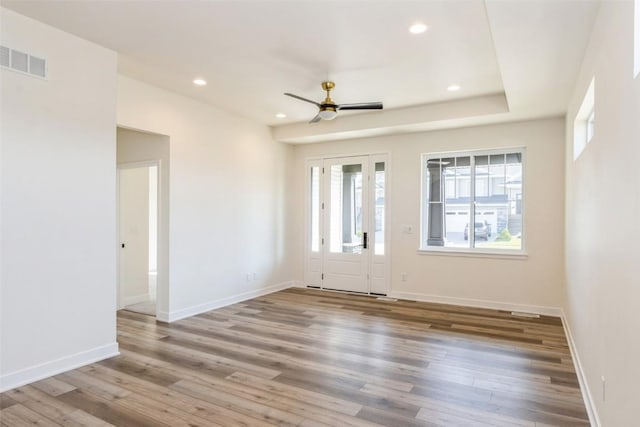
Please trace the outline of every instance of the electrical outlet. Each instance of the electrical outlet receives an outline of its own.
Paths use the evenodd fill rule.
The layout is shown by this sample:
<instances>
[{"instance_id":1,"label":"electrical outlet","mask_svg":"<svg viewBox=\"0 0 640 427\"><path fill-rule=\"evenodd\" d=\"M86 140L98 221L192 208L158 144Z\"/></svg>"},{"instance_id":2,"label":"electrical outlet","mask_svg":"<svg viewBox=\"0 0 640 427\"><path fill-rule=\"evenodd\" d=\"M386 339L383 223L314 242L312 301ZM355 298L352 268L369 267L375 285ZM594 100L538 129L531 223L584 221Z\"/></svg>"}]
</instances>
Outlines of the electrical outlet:
<instances>
[{"instance_id":1,"label":"electrical outlet","mask_svg":"<svg viewBox=\"0 0 640 427\"><path fill-rule=\"evenodd\" d=\"M246 273L246 280L248 283L251 279L251 275L250 273Z\"/></svg>"},{"instance_id":2,"label":"electrical outlet","mask_svg":"<svg viewBox=\"0 0 640 427\"><path fill-rule=\"evenodd\" d=\"M406 234L412 234L412 226L410 225L403 225L403 233Z\"/></svg>"},{"instance_id":3,"label":"electrical outlet","mask_svg":"<svg viewBox=\"0 0 640 427\"><path fill-rule=\"evenodd\" d=\"M603 403L606 399L606 380L605 376L601 376L602 386L602 397Z\"/></svg>"},{"instance_id":4,"label":"electrical outlet","mask_svg":"<svg viewBox=\"0 0 640 427\"><path fill-rule=\"evenodd\" d=\"M257 280L257 274L255 271L253 274L253 279L254 281Z\"/></svg>"},{"instance_id":5,"label":"electrical outlet","mask_svg":"<svg viewBox=\"0 0 640 427\"><path fill-rule=\"evenodd\" d=\"M401 273L401 280L404 282L406 282L408 276L406 272L402 272L404 273Z\"/></svg>"}]
</instances>

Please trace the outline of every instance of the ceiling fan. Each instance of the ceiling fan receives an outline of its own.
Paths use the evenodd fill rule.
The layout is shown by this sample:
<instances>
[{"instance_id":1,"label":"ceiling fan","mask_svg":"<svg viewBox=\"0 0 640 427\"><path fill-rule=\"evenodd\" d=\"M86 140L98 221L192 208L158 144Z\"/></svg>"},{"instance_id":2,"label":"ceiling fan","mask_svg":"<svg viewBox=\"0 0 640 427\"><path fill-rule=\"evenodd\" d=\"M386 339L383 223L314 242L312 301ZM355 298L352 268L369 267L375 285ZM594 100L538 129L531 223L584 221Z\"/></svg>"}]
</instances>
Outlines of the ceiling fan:
<instances>
[{"instance_id":1,"label":"ceiling fan","mask_svg":"<svg viewBox=\"0 0 640 427\"><path fill-rule=\"evenodd\" d=\"M294 94L288 93L283 94L315 105L319 108L318 114L308 123L315 123L321 120L333 120L337 115L338 111L343 110L379 110L383 109L383 104L380 102L360 103L346 104L337 104L330 98L330 91L335 87L335 83L330 81L324 81L321 85L323 90L326 91L326 98L320 103L316 102Z\"/></svg>"}]
</instances>

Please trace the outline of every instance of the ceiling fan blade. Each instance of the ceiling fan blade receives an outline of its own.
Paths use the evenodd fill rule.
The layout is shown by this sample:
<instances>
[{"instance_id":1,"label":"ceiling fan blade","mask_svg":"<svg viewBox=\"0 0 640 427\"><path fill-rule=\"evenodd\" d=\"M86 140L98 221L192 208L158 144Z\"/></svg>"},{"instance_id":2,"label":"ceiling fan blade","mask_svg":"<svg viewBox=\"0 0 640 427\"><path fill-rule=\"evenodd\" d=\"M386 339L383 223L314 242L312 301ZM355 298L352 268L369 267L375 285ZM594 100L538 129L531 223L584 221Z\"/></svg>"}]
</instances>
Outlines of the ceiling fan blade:
<instances>
[{"instance_id":1,"label":"ceiling fan blade","mask_svg":"<svg viewBox=\"0 0 640 427\"><path fill-rule=\"evenodd\" d=\"M379 110L383 109L383 104L380 102L374 102L370 103L363 103L345 104L341 104L337 106L337 110Z\"/></svg>"},{"instance_id":2,"label":"ceiling fan blade","mask_svg":"<svg viewBox=\"0 0 640 427\"><path fill-rule=\"evenodd\" d=\"M316 102L305 98L294 94L288 93L284 93L284 95L292 97L306 102L311 103L315 105L320 108L320 104Z\"/></svg>"},{"instance_id":3,"label":"ceiling fan blade","mask_svg":"<svg viewBox=\"0 0 640 427\"><path fill-rule=\"evenodd\" d=\"M321 118L320 114L318 114L308 123L315 123L320 121L321 119Z\"/></svg>"}]
</instances>

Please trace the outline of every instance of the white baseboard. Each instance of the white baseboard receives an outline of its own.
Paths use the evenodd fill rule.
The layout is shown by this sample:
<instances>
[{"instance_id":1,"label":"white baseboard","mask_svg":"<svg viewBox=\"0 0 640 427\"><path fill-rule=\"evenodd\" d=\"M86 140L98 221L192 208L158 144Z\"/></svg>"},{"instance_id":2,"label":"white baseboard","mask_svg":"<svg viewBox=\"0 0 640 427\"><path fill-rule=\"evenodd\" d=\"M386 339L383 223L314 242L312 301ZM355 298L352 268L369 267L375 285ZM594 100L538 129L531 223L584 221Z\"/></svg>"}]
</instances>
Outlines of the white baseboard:
<instances>
[{"instance_id":1,"label":"white baseboard","mask_svg":"<svg viewBox=\"0 0 640 427\"><path fill-rule=\"evenodd\" d=\"M302 288L306 288L307 286L307 284L303 281L297 280L293 280L291 281L291 285L290 287Z\"/></svg>"},{"instance_id":2,"label":"white baseboard","mask_svg":"<svg viewBox=\"0 0 640 427\"><path fill-rule=\"evenodd\" d=\"M119 309L121 309L127 306L144 302L150 301L152 298L150 294L148 293L144 293L146 294L142 294L134 296L123 298L119 307Z\"/></svg>"},{"instance_id":3,"label":"white baseboard","mask_svg":"<svg viewBox=\"0 0 640 427\"><path fill-rule=\"evenodd\" d=\"M0 393L18 387L83 366L118 355L118 342L113 343L78 353L38 365L0 376Z\"/></svg>"},{"instance_id":4,"label":"white baseboard","mask_svg":"<svg viewBox=\"0 0 640 427\"><path fill-rule=\"evenodd\" d=\"M157 320L168 323L172 322L233 304L289 288L294 286L292 280L258 289L219 299L177 310L168 313L160 311L157 315Z\"/></svg>"},{"instance_id":5,"label":"white baseboard","mask_svg":"<svg viewBox=\"0 0 640 427\"><path fill-rule=\"evenodd\" d=\"M562 312L560 308L554 307L527 305L512 303L508 303L486 300L451 297L415 293L397 292L392 291L386 296L393 298L436 303L463 306L478 308L483 308L499 310L524 312L557 317L561 317Z\"/></svg>"},{"instance_id":6,"label":"white baseboard","mask_svg":"<svg viewBox=\"0 0 640 427\"><path fill-rule=\"evenodd\" d=\"M169 323L169 313L165 311L157 310L156 315L156 320L160 322L167 323Z\"/></svg>"},{"instance_id":7,"label":"white baseboard","mask_svg":"<svg viewBox=\"0 0 640 427\"><path fill-rule=\"evenodd\" d=\"M585 373L584 372L570 328L569 323L563 310L561 310L561 318L570 350L575 369L589 419L592 427L600 427L601 425L593 397L588 386Z\"/></svg>"}]
</instances>

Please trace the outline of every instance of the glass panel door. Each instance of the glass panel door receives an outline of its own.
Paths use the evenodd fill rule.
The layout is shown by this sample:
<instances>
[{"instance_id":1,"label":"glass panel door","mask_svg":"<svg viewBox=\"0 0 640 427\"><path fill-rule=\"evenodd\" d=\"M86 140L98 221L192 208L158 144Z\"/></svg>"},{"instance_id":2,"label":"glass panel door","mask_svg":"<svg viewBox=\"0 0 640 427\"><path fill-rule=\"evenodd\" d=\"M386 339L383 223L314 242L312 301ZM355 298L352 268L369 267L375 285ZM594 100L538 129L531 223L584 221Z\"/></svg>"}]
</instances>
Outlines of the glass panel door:
<instances>
[{"instance_id":1,"label":"glass panel door","mask_svg":"<svg viewBox=\"0 0 640 427\"><path fill-rule=\"evenodd\" d=\"M368 156L355 157L336 159L326 159L324 163L326 188L327 188L325 212L325 235L329 241L325 242L324 263L324 277L323 284L324 288L364 292L369 292L367 279L368 265L368 252L370 240L368 230Z\"/></svg>"},{"instance_id":2,"label":"glass panel door","mask_svg":"<svg viewBox=\"0 0 640 427\"><path fill-rule=\"evenodd\" d=\"M363 217L362 170L363 164L350 164L346 165L332 165L330 169L330 196L331 200L330 221L330 251L334 253L354 253L361 254L363 249L363 232L362 221Z\"/></svg>"}]
</instances>

